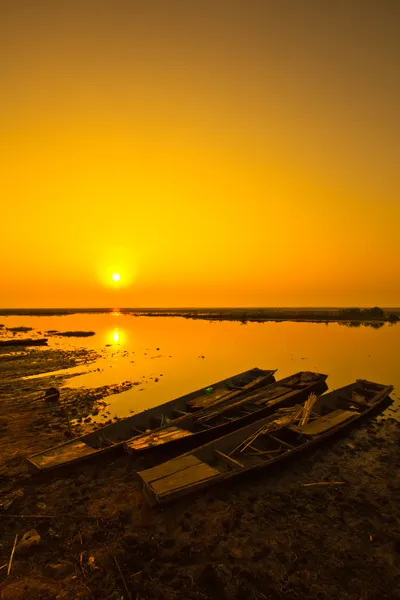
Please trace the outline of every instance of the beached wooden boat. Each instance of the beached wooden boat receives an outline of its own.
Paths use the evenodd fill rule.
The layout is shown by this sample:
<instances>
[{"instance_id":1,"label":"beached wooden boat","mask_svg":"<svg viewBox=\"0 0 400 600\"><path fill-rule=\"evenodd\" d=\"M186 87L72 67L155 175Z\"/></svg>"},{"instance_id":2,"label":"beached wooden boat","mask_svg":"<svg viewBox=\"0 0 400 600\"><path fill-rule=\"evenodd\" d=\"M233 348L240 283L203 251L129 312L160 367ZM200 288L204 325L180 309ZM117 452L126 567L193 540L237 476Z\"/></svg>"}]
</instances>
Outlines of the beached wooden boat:
<instances>
[{"instance_id":1,"label":"beached wooden boat","mask_svg":"<svg viewBox=\"0 0 400 600\"><path fill-rule=\"evenodd\" d=\"M326 380L327 375L310 372L299 372L276 382L266 385L261 388L242 394L229 402L213 403L200 410L182 416L171 424L141 435L137 435L123 444L127 452L137 455L154 448L164 453L173 449L175 453L180 454L231 432L270 414L278 408L300 402L306 399L311 392L321 393L327 390ZM201 400L196 400L196 405L201 406Z\"/></svg>"},{"instance_id":2,"label":"beached wooden boat","mask_svg":"<svg viewBox=\"0 0 400 600\"><path fill-rule=\"evenodd\" d=\"M358 379L355 383L315 398L311 395L304 404L279 410L271 416L260 420L172 460L163 463L153 468L138 472L137 475L143 484L143 492L150 505L167 502L175 498L252 471L270 466L289 458L324 440L353 423L380 405L393 390L393 386L386 386Z\"/></svg>"},{"instance_id":3,"label":"beached wooden boat","mask_svg":"<svg viewBox=\"0 0 400 600\"><path fill-rule=\"evenodd\" d=\"M26 459L31 471L44 471L95 457L122 447L122 443L131 438L133 434L139 435L148 430L157 429L164 423L169 422L196 409L189 403L195 403L196 399L207 399L209 406L215 407L220 404L232 402L242 394L275 381L274 374L276 370L265 370L254 368L178 398L105 426L91 433L76 438L36 454Z\"/></svg>"}]
</instances>

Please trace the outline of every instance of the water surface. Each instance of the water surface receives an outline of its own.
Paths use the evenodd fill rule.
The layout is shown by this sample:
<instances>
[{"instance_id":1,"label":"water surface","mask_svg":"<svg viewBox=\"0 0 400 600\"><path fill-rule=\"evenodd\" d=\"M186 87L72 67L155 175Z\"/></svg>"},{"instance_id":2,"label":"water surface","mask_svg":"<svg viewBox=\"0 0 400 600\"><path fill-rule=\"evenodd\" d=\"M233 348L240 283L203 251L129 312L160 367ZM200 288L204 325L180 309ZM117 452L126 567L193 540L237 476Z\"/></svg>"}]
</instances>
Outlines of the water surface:
<instances>
[{"instance_id":1,"label":"water surface","mask_svg":"<svg viewBox=\"0 0 400 600\"><path fill-rule=\"evenodd\" d=\"M48 330L92 330L96 335L86 338L71 338L49 337L49 347L71 349L82 347L93 349L100 353L101 358L93 364L85 365L69 371L86 373L67 380L66 385L73 387L95 387L134 380L140 383L127 392L110 396L112 414L124 417L135 411L158 404L256 366L267 369L277 369L276 378L282 378L299 370L314 370L329 375L327 382L330 390L362 378L396 386L393 397L397 403L400 395L400 372L398 366L398 350L400 346L400 326L385 325L378 329L371 327L348 327L335 323L328 324L283 322L249 323L196 321L182 318L140 317L115 313L100 314L78 314L55 317L1 317L5 327L30 326L43 333Z\"/></svg>"}]
</instances>

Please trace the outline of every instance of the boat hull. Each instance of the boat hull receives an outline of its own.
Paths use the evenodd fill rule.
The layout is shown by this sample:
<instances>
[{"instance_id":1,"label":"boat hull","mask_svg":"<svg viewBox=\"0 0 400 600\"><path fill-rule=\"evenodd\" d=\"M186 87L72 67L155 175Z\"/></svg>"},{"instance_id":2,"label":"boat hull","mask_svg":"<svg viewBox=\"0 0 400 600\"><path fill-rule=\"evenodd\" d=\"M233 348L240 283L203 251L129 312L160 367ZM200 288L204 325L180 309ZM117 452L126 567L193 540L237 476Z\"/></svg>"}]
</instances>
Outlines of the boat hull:
<instances>
[{"instance_id":1,"label":"boat hull","mask_svg":"<svg viewBox=\"0 0 400 600\"><path fill-rule=\"evenodd\" d=\"M169 458L190 451L190 450L233 432L271 414L279 408L305 401L310 393L320 394L327 390L326 380L327 376L323 374L316 374L320 377L305 388L284 396L282 400L277 399L275 403L262 407L255 411L222 424L186 435L187 427L193 427L193 422L197 417L196 413L191 417L179 419L174 422L173 429L180 427L183 435L179 436L173 431L170 441L166 440L159 444L151 445L152 439L159 434L165 433L168 428L162 428L145 436L139 436L129 441L124 443L124 449L135 457L141 455L145 452L153 451L154 455L159 455L162 460L167 454ZM245 398L230 406L222 407L222 415L228 415L248 402ZM290 378L285 379L269 385L268 388L277 388ZM140 440L146 436L150 441L148 446L139 445Z\"/></svg>"},{"instance_id":2,"label":"boat hull","mask_svg":"<svg viewBox=\"0 0 400 600\"><path fill-rule=\"evenodd\" d=\"M142 484L144 497L151 506L167 503L178 497L184 496L220 482L224 482L251 472L273 466L299 454L341 432L358 422L372 412L377 410L386 401L393 390L393 386L381 386L370 405L358 403L358 410L337 409L330 412L330 416L336 413L335 418L321 416L317 419L319 426L285 427L291 434L299 436L300 442L296 448L282 438L267 434L280 448L280 454L272 458L264 459L259 455L270 454L278 450L270 450L266 452L254 452L248 465L242 464L240 460L231 456L239 446L249 439L253 441L259 432L266 426L270 426L273 421L273 417L266 417L239 430L200 447L177 458L158 465L154 468L137 472L136 476ZM351 391L351 385L324 395L319 398L327 407L336 399L344 399L341 395ZM220 469L213 458L217 454L228 465L227 470ZM359 381L352 385L361 385ZM372 383L363 381L364 385Z\"/></svg>"},{"instance_id":3,"label":"boat hull","mask_svg":"<svg viewBox=\"0 0 400 600\"><path fill-rule=\"evenodd\" d=\"M26 458L26 461L31 472L39 472L79 463L123 450L123 442L131 438L134 431L143 431L154 428L154 423L159 423L165 418L176 420L176 413L186 409L188 403L199 397L206 396L215 404L222 402L230 402L229 398L240 394L241 389L239 384L243 383L244 387L253 384L253 389L274 381L275 370L264 370L255 368L220 381L165 403L131 416L87 434L45 450ZM209 388L213 388L211 393Z\"/></svg>"}]
</instances>

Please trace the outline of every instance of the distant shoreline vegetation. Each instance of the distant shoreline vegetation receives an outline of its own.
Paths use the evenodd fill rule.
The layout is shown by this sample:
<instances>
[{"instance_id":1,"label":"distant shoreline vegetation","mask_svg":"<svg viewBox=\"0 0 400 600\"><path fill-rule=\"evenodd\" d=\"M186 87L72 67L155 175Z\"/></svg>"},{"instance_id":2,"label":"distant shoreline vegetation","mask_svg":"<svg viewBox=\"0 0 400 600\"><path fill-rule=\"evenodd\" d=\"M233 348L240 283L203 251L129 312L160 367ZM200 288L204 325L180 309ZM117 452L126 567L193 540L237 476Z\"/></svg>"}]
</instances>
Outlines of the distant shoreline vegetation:
<instances>
[{"instance_id":1,"label":"distant shoreline vegetation","mask_svg":"<svg viewBox=\"0 0 400 600\"><path fill-rule=\"evenodd\" d=\"M211 321L237 321L245 324L249 322L286 321L296 321L326 323L335 322L354 327L363 324L378 327L386 323L396 324L400 317L400 308L394 309L383 309L378 307L370 308L245 308L181 308L177 309L147 308L128 308L118 309L118 313L138 316L161 317L178 317L192 319L199 319ZM116 309L105 308L83 309L72 309L0 309L0 316L65 316L75 314L98 314L116 312Z\"/></svg>"},{"instance_id":2,"label":"distant shoreline vegetation","mask_svg":"<svg viewBox=\"0 0 400 600\"><path fill-rule=\"evenodd\" d=\"M61 332L57 330L47 330L46 335L54 336L71 337L90 337L95 335L95 332L91 331L69 331Z\"/></svg>"},{"instance_id":3,"label":"distant shoreline vegetation","mask_svg":"<svg viewBox=\"0 0 400 600\"><path fill-rule=\"evenodd\" d=\"M238 321L244 324L251 322L276 322L289 321L323 323L336 322L344 325L353 326L368 325L378 328L387 323L393 324L400 320L400 309L393 309L389 312L378 307L374 307L370 309L352 308L328 309L226 309L169 310L135 311L135 315L156 317L163 316L178 316L190 319L201 319L211 321Z\"/></svg>"}]
</instances>

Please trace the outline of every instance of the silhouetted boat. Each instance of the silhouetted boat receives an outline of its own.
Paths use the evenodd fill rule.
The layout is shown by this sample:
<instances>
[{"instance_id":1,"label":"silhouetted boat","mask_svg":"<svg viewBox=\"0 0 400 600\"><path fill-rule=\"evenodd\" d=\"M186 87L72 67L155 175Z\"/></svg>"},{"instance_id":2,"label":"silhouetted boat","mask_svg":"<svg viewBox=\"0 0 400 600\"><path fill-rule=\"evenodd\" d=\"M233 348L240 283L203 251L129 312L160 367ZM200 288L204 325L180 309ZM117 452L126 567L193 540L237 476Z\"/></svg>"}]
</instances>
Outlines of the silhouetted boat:
<instances>
[{"instance_id":1,"label":"silhouetted boat","mask_svg":"<svg viewBox=\"0 0 400 600\"><path fill-rule=\"evenodd\" d=\"M105 426L91 433L76 438L36 454L26 459L30 468L35 471L43 471L102 455L122 446L123 442L131 438L133 433L142 434L147 430L158 429L162 424L178 418L182 415L186 415L190 411L200 410L195 405L215 407L221 404L231 402L242 394L274 381L275 370L265 370L254 368L178 398Z\"/></svg>"},{"instance_id":2,"label":"silhouetted boat","mask_svg":"<svg viewBox=\"0 0 400 600\"><path fill-rule=\"evenodd\" d=\"M175 498L258 469L265 468L296 455L310 447L319 443L358 420L381 404L393 390L393 386L386 386L362 380L358 380L352 384L320 396L313 405L311 398L307 400L304 407L293 407L277 411L274 415L260 420L172 460L163 463L153 468L138 472L137 476L143 482L143 492L150 505L167 502ZM299 419L305 420L303 424L295 424Z\"/></svg>"},{"instance_id":3,"label":"silhouetted boat","mask_svg":"<svg viewBox=\"0 0 400 600\"><path fill-rule=\"evenodd\" d=\"M310 393L321 393L327 390L326 380L327 375L310 372L300 372L293 375L255 390L242 394L233 401L217 405L207 406L202 410L184 415L169 426L165 426L151 432L135 436L124 444L125 450L135 455L156 448L163 452L172 449L175 453L180 454L229 433L270 414L278 408L300 402L306 399Z\"/></svg>"}]
</instances>

